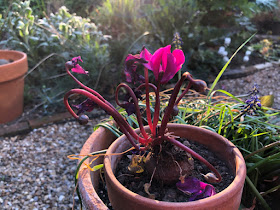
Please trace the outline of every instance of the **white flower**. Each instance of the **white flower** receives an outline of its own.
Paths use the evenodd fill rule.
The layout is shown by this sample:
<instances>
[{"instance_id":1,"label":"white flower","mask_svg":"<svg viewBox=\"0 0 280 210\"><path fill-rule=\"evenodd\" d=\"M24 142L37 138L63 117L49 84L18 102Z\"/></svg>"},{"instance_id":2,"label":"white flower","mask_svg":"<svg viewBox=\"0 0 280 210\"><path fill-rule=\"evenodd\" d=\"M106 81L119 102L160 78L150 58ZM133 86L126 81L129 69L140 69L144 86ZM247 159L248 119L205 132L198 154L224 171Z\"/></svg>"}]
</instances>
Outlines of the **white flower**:
<instances>
[{"instance_id":1,"label":"white flower","mask_svg":"<svg viewBox=\"0 0 280 210\"><path fill-rule=\"evenodd\" d=\"M223 47L222 45L219 49L218 54L223 55L224 55L225 49L224 45Z\"/></svg>"},{"instance_id":2,"label":"white flower","mask_svg":"<svg viewBox=\"0 0 280 210\"><path fill-rule=\"evenodd\" d=\"M249 56L247 55L246 54L243 58L244 63L245 62L248 62L249 60Z\"/></svg>"},{"instance_id":3,"label":"white flower","mask_svg":"<svg viewBox=\"0 0 280 210\"><path fill-rule=\"evenodd\" d=\"M251 55L252 52L249 50L247 50L245 54L247 56Z\"/></svg>"},{"instance_id":4,"label":"white flower","mask_svg":"<svg viewBox=\"0 0 280 210\"><path fill-rule=\"evenodd\" d=\"M226 63L227 62L229 61L229 58L226 56L224 56L223 59Z\"/></svg>"},{"instance_id":5,"label":"white flower","mask_svg":"<svg viewBox=\"0 0 280 210\"><path fill-rule=\"evenodd\" d=\"M224 41L224 43L227 47L231 42L231 38L230 37L226 37Z\"/></svg>"}]
</instances>

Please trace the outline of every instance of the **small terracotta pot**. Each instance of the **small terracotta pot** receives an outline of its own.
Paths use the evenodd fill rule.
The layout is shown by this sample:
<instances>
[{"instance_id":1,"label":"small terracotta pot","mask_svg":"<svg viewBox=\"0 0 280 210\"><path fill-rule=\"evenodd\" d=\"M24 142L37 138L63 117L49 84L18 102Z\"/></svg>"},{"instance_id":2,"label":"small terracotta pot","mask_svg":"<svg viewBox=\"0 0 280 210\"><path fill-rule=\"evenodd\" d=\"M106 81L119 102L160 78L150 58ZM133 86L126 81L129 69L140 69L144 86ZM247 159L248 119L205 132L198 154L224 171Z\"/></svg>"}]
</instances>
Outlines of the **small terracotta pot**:
<instances>
[{"instance_id":1,"label":"small terracotta pot","mask_svg":"<svg viewBox=\"0 0 280 210\"><path fill-rule=\"evenodd\" d=\"M185 209L199 210L204 209L237 210L240 204L246 173L246 165L241 153L232 143L223 137L211 131L201 128L193 126L178 124L168 124L168 132L172 132L175 136L179 136L202 144L207 147L218 156L226 162L235 173L235 177L232 183L224 190L213 196L203 199L197 201L177 203L178 202L166 202L154 200L141 196L125 188L115 177L114 172L121 157L121 155L106 155L104 159L106 183L108 191L109 198L114 209L119 210L129 209L130 210L138 210L174 209L178 210ZM124 135L123 135L114 142L109 148L106 154L118 153L122 152L131 147L129 142ZM144 129L148 130L148 126Z\"/></svg>"},{"instance_id":2,"label":"small terracotta pot","mask_svg":"<svg viewBox=\"0 0 280 210\"><path fill-rule=\"evenodd\" d=\"M24 76L28 69L27 55L24 52L5 50L0 50L0 59L4 59L13 61L13 62L6 64L0 66L0 123L5 123L11 121L15 119L21 115L23 111L23 103L24 81Z\"/></svg>"},{"instance_id":3,"label":"small terracotta pot","mask_svg":"<svg viewBox=\"0 0 280 210\"><path fill-rule=\"evenodd\" d=\"M107 210L107 207L99 197L96 191L97 191L99 183L100 171L92 172L87 168L81 167L79 171L78 187L82 198L83 204L87 209L94 210ZM87 140L84 145L79 155L87 155L95 151L107 149L116 138L116 136L111 132L103 127L99 127ZM97 165L103 163L103 158L101 155L94 163ZM88 158L85 163L89 164L92 158Z\"/></svg>"}]
</instances>

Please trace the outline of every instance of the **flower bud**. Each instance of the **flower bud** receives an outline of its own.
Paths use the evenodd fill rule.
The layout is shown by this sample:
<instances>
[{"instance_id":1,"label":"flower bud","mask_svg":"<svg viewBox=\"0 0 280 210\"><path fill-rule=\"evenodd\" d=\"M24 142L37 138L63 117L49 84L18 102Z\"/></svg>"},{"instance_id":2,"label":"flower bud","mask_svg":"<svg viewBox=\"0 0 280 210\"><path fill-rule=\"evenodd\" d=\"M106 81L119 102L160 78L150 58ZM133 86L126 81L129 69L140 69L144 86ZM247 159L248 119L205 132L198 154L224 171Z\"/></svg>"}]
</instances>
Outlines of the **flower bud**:
<instances>
[{"instance_id":1,"label":"flower bud","mask_svg":"<svg viewBox=\"0 0 280 210\"><path fill-rule=\"evenodd\" d=\"M88 122L89 121L89 117L88 116L83 114L84 115L80 115L78 119L78 121L80 124L81 125L86 125Z\"/></svg>"},{"instance_id":2,"label":"flower bud","mask_svg":"<svg viewBox=\"0 0 280 210\"><path fill-rule=\"evenodd\" d=\"M72 62L73 61L68 61L65 63L65 67L70 70L70 69L74 68L74 66Z\"/></svg>"},{"instance_id":3,"label":"flower bud","mask_svg":"<svg viewBox=\"0 0 280 210\"><path fill-rule=\"evenodd\" d=\"M177 106L174 106L172 110L171 116L172 115L173 116L177 116L179 112L179 110Z\"/></svg>"},{"instance_id":4,"label":"flower bud","mask_svg":"<svg viewBox=\"0 0 280 210\"><path fill-rule=\"evenodd\" d=\"M207 87L207 85L205 81L197 79L198 80L193 80L192 88L196 91L198 92L202 92L201 93L205 91Z\"/></svg>"}]
</instances>

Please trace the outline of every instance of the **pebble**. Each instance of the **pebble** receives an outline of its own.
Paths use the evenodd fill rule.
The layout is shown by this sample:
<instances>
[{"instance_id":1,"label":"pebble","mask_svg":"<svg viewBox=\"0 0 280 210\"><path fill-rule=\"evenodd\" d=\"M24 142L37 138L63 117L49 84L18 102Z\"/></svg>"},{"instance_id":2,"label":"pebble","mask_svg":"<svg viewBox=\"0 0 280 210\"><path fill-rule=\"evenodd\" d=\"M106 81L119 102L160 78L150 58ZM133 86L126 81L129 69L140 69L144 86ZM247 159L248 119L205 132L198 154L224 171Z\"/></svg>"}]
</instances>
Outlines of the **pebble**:
<instances>
[{"instance_id":1,"label":"pebble","mask_svg":"<svg viewBox=\"0 0 280 210\"><path fill-rule=\"evenodd\" d=\"M256 73L241 78L231 79L220 80L217 84L216 88L214 89L223 89L236 96L240 95L244 95L251 91L252 88L256 83L259 87L259 96L272 95L274 95L274 101L273 108L278 109L280 109L280 88L279 84L280 78L280 67L278 63L278 66L268 66L264 69L256 72Z\"/></svg>"},{"instance_id":2,"label":"pebble","mask_svg":"<svg viewBox=\"0 0 280 210\"><path fill-rule=\"evenodd\" d=\"M61 124L55 124L40 128L35 129L28 134L9 137L0 137L0 210L13 209L68 209L73 207L73 191L75 190L74 181L74 176L77 162L67 158L68 155L79 153L84 143L93 131L93 127L101 120L97 118L90 121L88 125L82 126L78 123L74 121L68 122ZM77 198L73 209L79 209L79 204Z\"/></svg>"}]
</instances>

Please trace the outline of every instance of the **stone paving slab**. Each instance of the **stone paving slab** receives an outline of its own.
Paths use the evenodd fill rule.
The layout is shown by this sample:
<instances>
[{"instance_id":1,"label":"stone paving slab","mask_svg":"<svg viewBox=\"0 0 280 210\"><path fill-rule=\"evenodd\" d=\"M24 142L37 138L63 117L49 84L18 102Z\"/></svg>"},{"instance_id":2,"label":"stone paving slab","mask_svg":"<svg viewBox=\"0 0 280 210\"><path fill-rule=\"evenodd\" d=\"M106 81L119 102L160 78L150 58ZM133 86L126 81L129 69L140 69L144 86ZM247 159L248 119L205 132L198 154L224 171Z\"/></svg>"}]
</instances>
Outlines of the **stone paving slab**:
<instances>
[{"instance_id":1,"label":"stone paving slab","mask_svg":"<svg viewBox=\"0 0 280 210\"><path fill-rule=\"evenodd\" d=\"M66 112L65 113L61 113L50 116L46 116L41 118L33 119L8 125L4 125L0 127L0 136L9 136L21 134L29 132L35 128L38 128L44 126L48 124L61 122L67 120L69 120L71 117L70 113Z\"/></svg>"}]
</instances>

